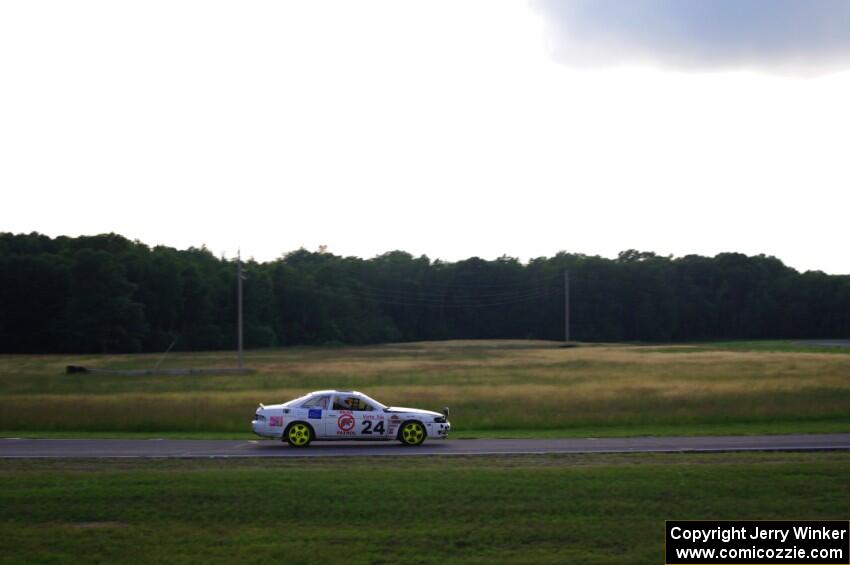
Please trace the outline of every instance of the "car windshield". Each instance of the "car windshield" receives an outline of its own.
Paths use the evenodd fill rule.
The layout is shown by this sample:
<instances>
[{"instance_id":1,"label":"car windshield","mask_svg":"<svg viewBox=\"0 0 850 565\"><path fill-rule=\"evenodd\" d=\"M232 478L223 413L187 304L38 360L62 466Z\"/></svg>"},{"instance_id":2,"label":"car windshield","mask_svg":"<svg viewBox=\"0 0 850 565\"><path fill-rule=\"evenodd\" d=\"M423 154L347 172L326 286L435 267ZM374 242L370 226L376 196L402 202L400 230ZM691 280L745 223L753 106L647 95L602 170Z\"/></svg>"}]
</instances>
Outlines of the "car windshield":
<instances>
[{"instance_id":1,"label":"car windshield","mask_svg":"<svg viewBox=\"0 0 850 565\"><path fill-rule=\"evenodd\" d=\"M366 395L361 393L361 398L369 404L375 408L381 410L386 408L386 406L370 397Z\"/></svg>"}]
</instances>

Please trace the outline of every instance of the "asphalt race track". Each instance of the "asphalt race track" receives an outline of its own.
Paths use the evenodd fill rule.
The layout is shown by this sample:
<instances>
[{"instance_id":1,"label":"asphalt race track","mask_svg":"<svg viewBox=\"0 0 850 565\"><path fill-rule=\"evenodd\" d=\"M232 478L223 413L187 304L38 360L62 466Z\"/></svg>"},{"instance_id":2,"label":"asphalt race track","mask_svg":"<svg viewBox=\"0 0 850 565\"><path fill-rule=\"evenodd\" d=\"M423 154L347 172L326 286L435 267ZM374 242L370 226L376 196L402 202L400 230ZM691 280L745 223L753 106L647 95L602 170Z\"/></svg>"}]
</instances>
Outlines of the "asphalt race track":
<instances>
[{"instance_id":1,"label":"asphalt race track","mask_svg":"<svg viewBox=\"0 0 850 565\"><path fill-rule=\"evenodd\" d=\"M795 342L801 345L805 345L821 347L850 347L850 340L844 340L832 339L830 340L804 340Z\"/></svg>"},{"instance_id":2,"label":"asphalt race track","mask_svg":"<svg viewBox=\"0 0 850 565\"><path fill-rule=\"evenodd\" d=\"M467 455L552 454L605 453L697 452L764 451L850 450L850 434L810 435L666 437L535 439L431 440L418 447L406 447L397 442L317 442L306 448L293 448L274 440L189 440L59 439L30 439L0 438L0 458L224 458L247 457L297 457Z\"/></svg>"}]
</instances>

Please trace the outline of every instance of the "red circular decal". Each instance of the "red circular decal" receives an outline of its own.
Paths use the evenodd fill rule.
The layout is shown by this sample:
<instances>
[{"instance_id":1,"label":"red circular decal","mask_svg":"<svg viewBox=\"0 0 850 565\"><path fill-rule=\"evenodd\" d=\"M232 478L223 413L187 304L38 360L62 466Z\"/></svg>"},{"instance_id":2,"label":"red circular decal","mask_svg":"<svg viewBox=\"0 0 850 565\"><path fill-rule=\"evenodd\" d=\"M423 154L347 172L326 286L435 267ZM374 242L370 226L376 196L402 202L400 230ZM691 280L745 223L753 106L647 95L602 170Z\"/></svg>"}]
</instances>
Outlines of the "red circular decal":
<instances>
[{"instance_id":1,"label":"red circular decal","mask_svg":"<svg viewBox=\"0 0 850 565\"><path fill-rule=\"evenodd\" d=\"M350 414L346 413L339 416L338 421L338 427L343 431L350 431L354 427L355 423L355 418Z\"/></svg>"}]
</instances>

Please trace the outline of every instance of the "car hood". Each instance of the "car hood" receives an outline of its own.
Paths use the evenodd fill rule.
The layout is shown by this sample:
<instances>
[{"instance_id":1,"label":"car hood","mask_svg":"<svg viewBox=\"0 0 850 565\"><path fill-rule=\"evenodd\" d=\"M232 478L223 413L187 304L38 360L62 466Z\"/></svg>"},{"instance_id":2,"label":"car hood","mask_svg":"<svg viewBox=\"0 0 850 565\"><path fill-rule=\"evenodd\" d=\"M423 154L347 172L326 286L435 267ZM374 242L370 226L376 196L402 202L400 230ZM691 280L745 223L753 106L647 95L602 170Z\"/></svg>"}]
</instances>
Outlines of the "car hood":
<instances>
[{"instance_id":1,"label":"car hood","mask_svg":"<svg viewBox=\"0 0 850 565\"><path fill-rule=\"evenodd\" d=\"M384 412L395 413L411 413L423 415L438 416L442 416L441 413L432 411L413 408L401 407L388 407Z\"/></svg>"}]
</instances>

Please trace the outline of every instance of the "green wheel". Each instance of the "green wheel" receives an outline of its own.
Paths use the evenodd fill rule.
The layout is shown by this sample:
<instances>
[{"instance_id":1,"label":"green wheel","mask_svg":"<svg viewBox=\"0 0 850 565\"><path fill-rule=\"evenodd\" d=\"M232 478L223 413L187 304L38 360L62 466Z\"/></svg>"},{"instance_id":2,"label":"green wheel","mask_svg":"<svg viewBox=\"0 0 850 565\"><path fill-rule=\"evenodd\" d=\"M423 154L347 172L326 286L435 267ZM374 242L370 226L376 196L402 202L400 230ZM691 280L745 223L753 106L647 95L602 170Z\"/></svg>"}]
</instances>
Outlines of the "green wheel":
<instances>
[{"instance_id":1,"label":"green wheel","mask_svg":"<svg viewBox=\"0 0 850 565\"><path fill-rule=\"evenodd\" d=\"M399 438L404 445L415 446L422 444L424 442L426 435L425 429L421 423L416 421L410 421L403 424L399 432Z\"/></svg>"},{"instance_id":2,"label":"green wheel","mask_svg":"<svg viewBox=\"0 0 850 565\"><path fill-rule=\"evenodd\" d=\"M310 426L302 422L296 422L289 425L284 434L284 440L292 447L306 447L313 440L313 434Z\"/></svg>"}]
</instances>

